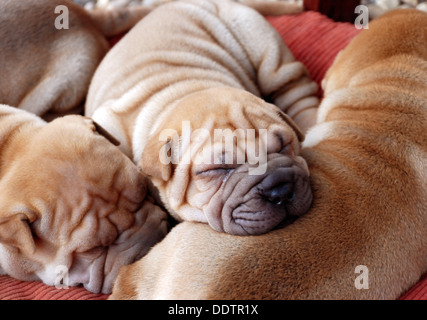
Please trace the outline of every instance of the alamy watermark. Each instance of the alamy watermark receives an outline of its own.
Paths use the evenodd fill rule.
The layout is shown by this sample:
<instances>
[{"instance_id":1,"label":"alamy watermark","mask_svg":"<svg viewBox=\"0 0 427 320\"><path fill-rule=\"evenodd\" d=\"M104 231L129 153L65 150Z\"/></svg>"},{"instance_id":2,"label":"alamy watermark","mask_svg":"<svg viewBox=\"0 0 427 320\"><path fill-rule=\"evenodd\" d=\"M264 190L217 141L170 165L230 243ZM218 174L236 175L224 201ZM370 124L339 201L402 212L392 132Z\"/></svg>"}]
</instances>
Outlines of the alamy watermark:
<instances>
[{"instance_id":1,"label":"alamy watermark","mask_svg":"<svg viewBox=\"0 0 427 320\"><path fill-rule=\"evenodd\" d=\"M202 128L192 130L191 125L189 121L182 121L181 136L175 129L164 129L159 136L159 141L164 143L159 152L159 159L161 163L165 165L174 164L182 164L186 165L193 164L199 165L203 164L210 165L236 165L249 164L249 175L261 175L265 173L267 169L267 151L268 129L237 129L233 131L230 129L214 129L214 137L212 138L210 129Z\"/></svg>"},{"instance_id":2,"label":"alamy watermark","mask_svg":"<svg viewBox=\"0 0 427 320\"><path fill-rule=\"evenodd\" d=\"M367 6L363 5L360 5L355 8L355 13L359 14L359 15L355 20L354 24L357 29L369 29L369 9Z\"/></svg>"},{"instance_id":3,"label":"alamy watermark","mask_svg":"<svg viewBox=\"0 0 427 320\"><path fill-rule=\"evenodd\" d=\"M55 20L55 28L59 30L64 29L68 30L69 28L69 10L67 6L63 5L60 5L55 7L54 13L58 15Z\"/></svg>"},{"instance_id":4,"label":"alamy watermark","mask_svg":"<svg viewBox=\"0 0 427 320\"><path fill-rule=\"evenodd\" d=\"M363 265L357 265L355 269L355 274L358 274L354 282L354 285L357 290L365 290L369 289L369 270L367 266Z\"/></svg>"}]
</instances>

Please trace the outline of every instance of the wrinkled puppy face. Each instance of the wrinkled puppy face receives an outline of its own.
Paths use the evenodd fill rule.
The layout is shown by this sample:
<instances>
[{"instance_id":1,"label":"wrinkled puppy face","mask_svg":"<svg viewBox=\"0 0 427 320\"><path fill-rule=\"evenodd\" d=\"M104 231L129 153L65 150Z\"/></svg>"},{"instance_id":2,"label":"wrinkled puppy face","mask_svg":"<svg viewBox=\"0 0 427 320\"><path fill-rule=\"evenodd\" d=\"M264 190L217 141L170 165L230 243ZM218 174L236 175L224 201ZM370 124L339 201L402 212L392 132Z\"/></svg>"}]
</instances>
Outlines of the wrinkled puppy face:
<instances>
[{"instance_id":1,"label":"wrinkled puppy face","mask_svg":"<svg viewBox=\"0 0 427 320\"><path fill-rule=\"evenodd\" d=\"M72 286L83 284L89 291L109 293L120 266L131 263L145 254L147 250L164 237L167 231L166 214L148 199L143 178L138 172L136 166L110 142L97 132L91 120L77 116L68 116L54 121L41 128L31 138L24 140L0 180L1 193L0 210L0 262L5 273L23 280L41 280L49 285L67 285Z\"/></svg>"},{"instance_id":2,"label":"wrinkled puppy face","mask_svg":"<svg viewBox=\"0 0 427 320\"><path fill-rule=\"evenodd\" d=\"M180 101L174 110L174 114L167 116L145 147L142 158L139 164L143 172L151 176L167 208L179 220L206 222L217 231L238 235L256 235L265 233L306 213L310 207L312 200L308 169L305 160L298 155L302 136L291 120L274 106L267 103L249 93L236 89L216 88L194 94Z\"/></svg>"}]
</instances>

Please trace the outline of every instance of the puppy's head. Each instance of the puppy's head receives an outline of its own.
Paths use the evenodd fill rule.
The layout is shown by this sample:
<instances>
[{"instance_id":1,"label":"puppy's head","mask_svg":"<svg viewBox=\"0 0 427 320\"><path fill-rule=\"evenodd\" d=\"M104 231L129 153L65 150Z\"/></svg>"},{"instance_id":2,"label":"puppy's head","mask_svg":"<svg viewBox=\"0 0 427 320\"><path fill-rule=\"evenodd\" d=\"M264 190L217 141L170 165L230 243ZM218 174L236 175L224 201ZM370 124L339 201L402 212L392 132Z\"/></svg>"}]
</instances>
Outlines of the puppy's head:
<instances>
[{"instance_id":1,"label":"puppy's head","mask_svg":"<svg viewBox=\"0 0 427 320\"><path fill-rule=\"evenodd\" d=\"M280 225L296 218L308 211L312 200L308 170L305 160L299 156L300 144L303 137L292 121L276 107L242 90L226 88L215 88L191 95L178 102L173 111L164 117L146 145L139 163L140 169L152 178L153 183L157 186L162 200L171 213L179 220L189 220L209 223L215 230L238 235L253 235L265 233Z\"/></svg>"},{"instance_id":2,"label":"puppy's head","mask_svg":"<svg viewBox=\"0 0 427 320\"><path fill-rule=\"evenodd\" d=\"M14 150L1 172L0 187L2 191L0 197L0 256L2 268L9 275L24 280L40 280L50 285L60 284L72 286L82 284L90 291L109 293L120 266L131 263L140 257L167 233L166 214L146 197L145 183L136 166L113 145L114 139L96 126L90 119L78 116L67 116L56 120L24 135L17 136L14 142Z\"/></svg>"}]
</instances>

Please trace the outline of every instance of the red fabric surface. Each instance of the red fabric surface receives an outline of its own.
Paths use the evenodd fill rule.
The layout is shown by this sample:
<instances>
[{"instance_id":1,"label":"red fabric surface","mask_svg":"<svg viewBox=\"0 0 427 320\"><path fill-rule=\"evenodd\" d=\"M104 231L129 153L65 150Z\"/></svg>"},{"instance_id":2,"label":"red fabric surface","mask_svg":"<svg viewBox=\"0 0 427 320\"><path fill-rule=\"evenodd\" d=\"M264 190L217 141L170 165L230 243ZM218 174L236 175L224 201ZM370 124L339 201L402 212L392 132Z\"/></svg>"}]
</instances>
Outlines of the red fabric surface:
<instances>
[{"instance_id":1,"label":"red fabric surface","mask_svg":"<svg viewBox=\"0 0 427 320\"><path fill-rule=\"evenodd\" d=\"M425 275L415 286L411 288L408 292L401 296L400 300L427 300L427 275Z\"/></svg>"},{"instance_id":2,"label":"red fabric surface","mask_svg":"<svg viewBox=\"0 0 427 320\"><path fill-rule=\"evenodd\" d=\"M276 28L297 59L303 62L307 67L312 77L319 85L338 52L344 48L359 31L352 24L346 23L337 23L316 12L308 12L293 16L268 17L268 21ZM38 282L24 282L13 279L7 276L0 276L0 299L33 300L102 300L108 298L108 295L93 294L80 287L59 290L54 287L50 287ZM407 300L415 300L427 299L427 276L400 298ZM111 40L112 45L119 41L120 37L117 37Z\"/></svg>"},{"instance_id":3,"label":"red fabric surface","mask_svg":"<svg viewBox=\"0 0 427 320\"><path fill-rule=\"evenodd\" d=\"M57 289L54 287L48 286L40 282L26 282L13 279L7 276L0 276L0 300L104 300L108 298L108 295L96 294L90 292L81 287L71 287L68 289Z\"/></svg>"}]
</instances>

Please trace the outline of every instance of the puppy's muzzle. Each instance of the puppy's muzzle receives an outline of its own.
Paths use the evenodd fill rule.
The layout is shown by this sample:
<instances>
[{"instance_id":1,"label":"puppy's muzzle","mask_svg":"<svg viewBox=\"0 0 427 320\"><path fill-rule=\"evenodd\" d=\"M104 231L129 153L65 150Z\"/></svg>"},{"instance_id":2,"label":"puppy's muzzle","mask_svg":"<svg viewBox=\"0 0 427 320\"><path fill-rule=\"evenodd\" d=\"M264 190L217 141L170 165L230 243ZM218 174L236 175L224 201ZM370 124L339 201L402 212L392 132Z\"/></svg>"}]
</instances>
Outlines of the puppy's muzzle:
<instances>
[{"instance_id":1,"label":"puppy's muzzle","mask_svg":"<svg viewBox=\"0 0 427 320\"><path fill-rule=\"evenodd\" d=\"M308 172L304 166L288 157L279 155L268 161L268 168L265 174L256 178L237 174L236 178L231 177L229 183L235 183L233 190L233 196L240 199L239 203L233 203L226 201L222 214L223 218L225 231L237 235L257 235L266 233L278 227L286 225L290 223L307 212L311 206L312 200L312 193L310 185Z\"/></svg>"}]
</instances>

